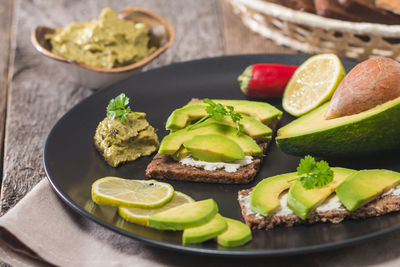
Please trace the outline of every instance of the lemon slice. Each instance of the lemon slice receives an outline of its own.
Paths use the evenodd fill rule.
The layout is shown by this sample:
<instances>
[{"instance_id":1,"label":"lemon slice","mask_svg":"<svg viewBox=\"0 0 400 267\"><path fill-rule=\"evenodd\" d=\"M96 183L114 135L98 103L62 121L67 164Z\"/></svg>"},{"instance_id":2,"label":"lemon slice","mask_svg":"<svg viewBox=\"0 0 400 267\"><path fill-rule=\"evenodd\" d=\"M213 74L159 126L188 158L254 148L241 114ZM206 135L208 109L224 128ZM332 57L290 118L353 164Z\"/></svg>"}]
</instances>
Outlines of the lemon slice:
<instances>
[{"instance_id":1,"label":"lemon slice","mask_svg":"<svg viewBox=\"0 0 400 267\"><path fill-rule=\"evenodd\" d=\"M181 192L175 191L172 199L168 203L161 207L152 209L135 208L129 207L124 207L122 206L118 207L118 212L121 217L127 221L135 223L144 225L148 225L148 218L152 215L169 209L186 203L190 203L195 201L191 197Z\"/></svg>"},{"instance_id":2,"label":"lemon slice","mask_svg":"<svg viewBox=\"0 0 400 267\"><path fill-rule=\"evenodd\" d=\"M285 89L282 103L284 110L294 116L300 116L314 109L331 98L334 92L346 73L344 68L339 58L333 54L319 54L308 59L297 69L291 78Z\"/></svg>"},{"instance_id":3,"label":"lemon slice","mask_svg":"<svg viewBox=\"0 0 400 267\"><path fill-rule=\"evenodd\" d=\"M171 185L153 180L132 180L113 177L105 177L95 181L92 185L92 200L97 204L105 205L122 206L149 208L156 208L162 206L171 200L174 194L174 190Z\"/></svg>"}]
</instances>

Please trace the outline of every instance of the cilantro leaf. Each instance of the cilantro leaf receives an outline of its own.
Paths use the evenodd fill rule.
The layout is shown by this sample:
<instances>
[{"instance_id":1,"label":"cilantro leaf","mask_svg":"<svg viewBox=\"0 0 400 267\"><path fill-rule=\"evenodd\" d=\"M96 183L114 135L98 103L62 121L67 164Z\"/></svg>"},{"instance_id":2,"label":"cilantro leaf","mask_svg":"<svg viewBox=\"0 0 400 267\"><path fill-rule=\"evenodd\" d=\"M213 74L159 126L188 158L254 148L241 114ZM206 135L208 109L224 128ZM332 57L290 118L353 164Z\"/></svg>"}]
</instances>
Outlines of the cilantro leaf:
<instances>
[{"instance_id":1,"label":"cilantro leaf","mask_svg":"<svg viewBox=\"0 0 400 267\"><path fill-rule=\"evenodd\" d=\"M333 172L329 166L327 162L322 160L317 163L314 158L308 155L303 159L301 159L300 163L297 170L299 177L298 179L300 180L304 188L311 189L316 187L320 188L333 181Z\"/></svg>"},{"instance_id":2,"label":"cilantro leaf","mask_svg":"<svg viewBox=\"0 0 400 267\"><path fill-rule=\"evenodd\" d=\"M122 124L127 118L129 113L133 112L128 105L129 105L129 98L123 93L120 94L120 95L113 99L111 99L107 107L107 117L113 120L116 119L120 120Z\"/></svg>"},{"instance_id":3,"label":"cilantro leaf","mask_svg":"<svg viewBox=\"0 0 400 267\"><path fill-rule=\"evenodd\" d=\"M219 103L218 104L207 98L206 98L202 101L210 106L206 106L206 111L208 115L208 117L213 117L217 120L222 120L225 116L229 116L234 123L236 124L237 128L237 135L238 135L243 132L244 127L243 126L240 122L242 118L241 114L235 112L233 106L225 106Z\"/></svg>"},{"instance_id":4,"label":"cilantro leaf","mask_svg":"<svg viewBox=\"0 0 400 267\"><path fill-rule=\"evenodd\" d=\"M297 171L299 175L301 175L306 174L310 172L315 168L315 163L316 165L315 159L309 155L308 155L304 157L306 158L300 160L300 163L298 167L297 166Z\"/></svg>"}]
</instances>

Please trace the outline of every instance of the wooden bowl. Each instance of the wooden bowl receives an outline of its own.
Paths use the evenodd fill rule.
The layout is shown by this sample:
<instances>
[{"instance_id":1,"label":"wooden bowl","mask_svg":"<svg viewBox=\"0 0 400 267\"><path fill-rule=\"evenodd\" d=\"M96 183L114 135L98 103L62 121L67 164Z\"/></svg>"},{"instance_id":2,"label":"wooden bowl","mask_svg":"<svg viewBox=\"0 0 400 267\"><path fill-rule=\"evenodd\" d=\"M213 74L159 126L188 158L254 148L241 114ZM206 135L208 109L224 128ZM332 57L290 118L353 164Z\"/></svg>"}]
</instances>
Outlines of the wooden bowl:
<instances>
[{"instance_id":1,"label":"wooden bowl","mask_svg":"<svg viewBox=\"0 0 400 267\"><path fill-rule=\"evenodd\" d=\"M64 64L60 64L68 73L72 77L81 85L90 88L101 88L117 81L128 77L134 73L140 72L142 68L163 53L172 45L174 38L174 31L170 23L162 16L148 9L136 7L128 7L118 13L120 17L126 20L130 20L136 23L144 23L148 26L150 39L149 43L149 47L157 47L156 51L147 57L135 63L126 66L109 69L92 66L62 57L51 52L52 49L50 41L45 39L46 34L54 33L56 29L44 26L38 26L31 34L31 40L33 45L39 52L47 57L58 61Z\"/></svg>"}]
</instances>

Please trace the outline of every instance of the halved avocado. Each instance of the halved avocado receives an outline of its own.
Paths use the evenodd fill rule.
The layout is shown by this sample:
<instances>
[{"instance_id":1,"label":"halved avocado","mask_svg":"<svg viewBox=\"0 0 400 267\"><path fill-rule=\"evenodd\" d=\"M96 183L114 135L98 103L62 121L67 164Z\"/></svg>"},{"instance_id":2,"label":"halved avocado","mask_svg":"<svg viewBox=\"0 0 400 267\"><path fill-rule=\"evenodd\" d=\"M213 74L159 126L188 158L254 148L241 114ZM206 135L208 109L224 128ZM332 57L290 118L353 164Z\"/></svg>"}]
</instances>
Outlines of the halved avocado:
<instances>
[{"instance_id":1,"label":"halved avocado","mask_svg":"<svg viewBox=\"0 0 400 267\"><path fill-rule=\"evenodd\" d=\"M312 211L327 199L335 190L345 179L347 177L357 171L350 169L335 167L331 168L334 173L334 177L332 182L323 187L319 188L309 189L304 188L302 184L299 180L293 183L289 190L287 204L290 209L297 215L302 219L305 220L310 213Z\"/></svg>"},{"instance_id":2,"label":"halved avocado","mask_svg":"<svg viewBox=\"0 0 400 267\"><path fill-rule=\"evenodd\" d=\"M373 200L386 191L400 183L400 173L388 170L374 169L372 170L363 170L356 172L345 179L336 190L336 193L339 199L348 211L353 211Z\"/></svg>"},{"instance_id":3,"label":"halved avocado","mask_svg":"<svg viewBox=\"0 0 400 267\"><path fill-rule=\"evenodd\" d=\"M268 124L279 121L282 115L282 111L269 104L264 102L260 102L243 100L220 100L212 99L216 103L220 103L224 105L228 105L234 107L235 112L252 117L256 119L265 124ZM189 125L192 121L200 119L207 115L205 108L209 105L208 104L201 102L194 103L188 104L181 108L175 110L169 117L166 124L166 129L173 130L173 131L178 130L184 128Z\"/></svg>"},{"instance_id":4,"label":"halved avocado","mask_svg":"<svg viewBox=\"0 0 400 267\"><path fill-rule=\"evenodd\" d=\"M212 199L208 199L204 200L191 203L187 203L167 210L150 216L148 222L148 226L158 229L165 230L182 230L188 228L199 226L208 222L217 214L218 208L216 202Z\"/></svg>"},{"instance_id":5,"label":"halved avocado","mask_svg":"<svg viewBox=\"0 0 400 267\"><path fill-rule=\"evenodd\" d=\"M400 98L396 98L372 109L353 115L328 120L323 117L329 106L329 102L325 104L313 111L295 120L283 127L279 129L276 141L279 148L286 153L301 156L308 154L315 156L329 157L342 156L348 157L356 155L364 155L368 153L390 150L400 148Z\"/></svg>"},{"instance_id":6,"label":"halved avocado","mask_svg":"<svg viewBox=\"0 0 400 267\"><path fill-rule=\"evenodd\" d=\"M222 233L223 234L218 235L217 240L218 244L223 246L226 247L234 247L241 246L248 242L252 239L252 233L249 227L245 224L239 221L233 219L227 218L225 218L226 221L228 226L227 230Z\"/></svg>"},{"instance_id":7,"label":"halved avocado","mask_svg":"<svg viewBox=\"0 0 400 267\"><path fill-rule=\"evenodd\" d=\"M298 176L297 172L289 173L278 175L264 179L256 185L251 193L250 198L250 208L252 211L262 215L267 216L276 210L280 205L280 195L291 186L293 180L297 178Z\"/></svg>"},{"instance_id":8,"label":"halved avocado","mask_svg":"<svg viewBox=\"0 0 400 267\"><path fill-rule=\"evenodd\" d=\"M218 235L222 233L226 230L228 226L226 221L224 217L223 218L218 212L210 221L202 225L196 227L190 228L185 229L182 236L182 240L183 244L193 244L200 243L218 236Z\"/></svg>"},{"instance_id":9,"label":"halved avocado","mask_svg":"<svg viewBox=\"0 0 400 267\"><path fill-rule=\"evenodd\" d=\"M163 138L160 144L159 153L162 154L167 154L171 155L178 151L183 143L189 140L198 135L204 135L211 134L222 135L230 139L239 145L242 149L245 155L260 155L262 152L260 148L257 144L252 138L247 135L242 133L237 136L237 130L230 126L222 124L211 122L205 122L194 126L192 129L183 129L170 134Z\"/></svg>"},{"instance_id":10,"label":"halved avocado","mask_svg":"<svg viewBox=\"0 0 400 267\"><path fill-rule=\"evenodd\" d=\"M182 144L188 150L190 154L200 160L208 162L229 162L244 159L244 153L240 146L229 138L222 135L209 134L207 135L200 135L196 136Z\"/></svg>"}]
</instances>

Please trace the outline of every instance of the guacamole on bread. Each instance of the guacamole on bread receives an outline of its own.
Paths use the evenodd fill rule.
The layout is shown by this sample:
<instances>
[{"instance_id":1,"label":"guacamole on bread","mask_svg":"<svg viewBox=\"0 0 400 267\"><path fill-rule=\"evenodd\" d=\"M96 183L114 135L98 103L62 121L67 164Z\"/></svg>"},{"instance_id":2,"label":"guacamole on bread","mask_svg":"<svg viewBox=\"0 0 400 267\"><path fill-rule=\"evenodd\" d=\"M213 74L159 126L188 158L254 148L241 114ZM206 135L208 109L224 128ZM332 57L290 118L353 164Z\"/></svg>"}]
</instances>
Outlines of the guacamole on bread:
<instances>
[{"instance_id":1,"label":"guacamole on bread","mask_svg":"<svg viewBox=\"0 0 400 267\"><path fill-rule=\"evenodd\" d=\"M109 8L104 8L101 13L99 19L88 22L76 23L71 23L68 27L57 29L54 34L49 34L45 37L49 39L52 47L52 52L65 58L96 67L109 69L128 65L139 61L153 53L156 47L148 47L149 43L148 26L143 23L137 23L119 18L117 13Z\"/></svg>"},{"instance_id":2,"label":"guacamole on bread","mask_svg":"<svg viewBox=\"0 0 400 267\"><path fill-rule=\"evenodd\" d=\"M133 161L142 156L148 156L157 150L159 143L158 138L153 127L149 125L149 124L145 118L146 113L132 112L127 115L126 120L122 123L120 120L107 118L100 122L96 130L94 141L98 150L102 152L105 159L111 166L115 167L124 162L129 161Z\"/></svg>"}]
</instances>

